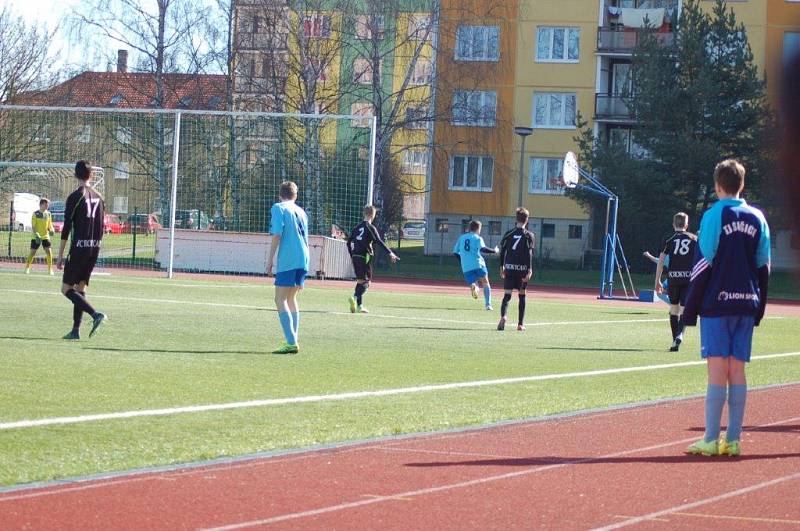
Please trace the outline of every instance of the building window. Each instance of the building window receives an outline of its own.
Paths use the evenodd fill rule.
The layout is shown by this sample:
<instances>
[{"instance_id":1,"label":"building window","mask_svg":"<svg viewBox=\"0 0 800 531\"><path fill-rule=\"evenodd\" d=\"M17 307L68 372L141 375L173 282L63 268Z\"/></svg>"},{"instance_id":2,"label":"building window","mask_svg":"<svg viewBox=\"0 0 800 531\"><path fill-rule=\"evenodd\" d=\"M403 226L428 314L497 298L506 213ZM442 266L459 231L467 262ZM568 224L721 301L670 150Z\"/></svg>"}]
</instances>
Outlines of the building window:
<instances>
[{"instance_id":1,"label":"building window","mask_svg":"<svg viewBox=\"0 0 800 531\"><path fill-rule=\"evenodd\" d=\"M490 221L489 224L489 235L494 236L496 236L501 235L502 231L502 223L499 221Z\"/></svg>"},{"instance_id":2,"label":"building window","mask_svg":"<svg viewBox=\"0 0 800 531\"><path fill-rule=\"evenodd\" d=\"M260 32L261 26L261 17L257 16L254 16L252 20L252 25L251 29L252 33L256 34Z\"/></svg>"},{"instance_id":3,"label":"building window","mask_svg":"<svg viewBox=\"0 0 800 531\"><path fill-rule=\"evenodd\" d=\"M542 239L546 238L550 239L555 238L555 224L549 223L542 223Z\"/></svg>"},{"instance_id":4,"label":"building window","mask_svg":"<svg viewBox=\"0 0 800 531\"><path fill-rule=\"evenodd\" d=\"M432 76L432 65L431 60L420 58L416 61L414 68L409 84L417 86L430 84Z\"/></svg>"},{"instance_id":5,"label":"building window","mask_svg":"<svg viewBox=\"0 0 800 531\"><path fill-rule=\"evenodd\" d=\"M408 25L408 36L415 39L423 39L430 35L429 28L431 21L430 17L425 15L410 15Z\"/></svg>"},{"instance_id":6,"label":"building window","mask_svg":"<svg viewBox=\"0 0 800 531\"><path fill-rule=\"evenodd\" d=\"M562 188L558 184L562 172L563 164L563 159L545 158L530 158L529 194L542 194L561 195L564 193Z\"/></svg>"},{"instance_id":7,"label":"building window","mask_svg":"<svg viewBox=\"0 0 800 531\"><path fill-rule=\"evenodd\" d=\"M331 34L332 20L330 16L326 15L311 15L304 18L303 28L305 36L316 38L329 38Z\"/></svg>"},{"instance_id":8,"label":"building window","mask_svg":"<svg viewBox=\"0 0 800 531\"><path fill-rule=\"evenodd\" d=\"M120 161L115 163L114 164L114 179L129 179L129 163L127 162Z\"/></svg>"},{"instance_id":9,"label":"building window","mask_svg":"<svg viewBox=\"0 0 800 531\"><path fill-rule=\"evenodd\" d=\"M533 125L537 128L566 129L574 129L576 116L576 103L577 97L575 93L534 93L534 110Z\"/></svg>"},{"instance_id":10,"label":"building window","mask_svg":"<svg viewBox=\"0 0 800 531\"><path fill-rule=\"evenodd\" d=\"M497 93L493 91L454 91L452 112L454 125L473 126L494 126L496 123L497 99Z\"/></svg>"},{"instance_id":11,"label":"building window","mask_svg":"<svg viewBox=\"0 0 800 531\"><path fill-rule=\"evenodd\" d=\"M449 232L449 222L448 218L436 218L435 223L435 228L437 233L445 233Z\"/></svg>"},{"instance_id":12,"label":"building window","mask_svg":"<svg viewBox=\"0 0 800 531\"><path fill-rule=\"evenodd\" d=\"M385 29L385 20L383 16L378 15L374 16L365 15L361 15L356 18L355 27L356 38L365 40L372 39L373 31L377 31L378 37L382 39Z\"/></svg>"},{"instance_id":13,"label":"building window","mask_svg":"<svg viewBox=\"0 0 800 531\"><path fill-rule=\"evenodd\" d=\"M368 85L372 83L373 79L373 70L371 62L367 59L363 58L356 58L354 62L354 81L360 84L364 84Z\"/></svg>"},{"instance_id":14,"label":"building window","mask_svg":"<svg viewBox=\"0 0 800 531\"><path fill-rule=\"evenodd\" d=\"M428 155L427 150L417 149L409 149L404 152L404 158L403 167L404 173L418 175L427 173L427 165Z\"/></svg>"},{"instance_id":15,"label":"building window","mask_svg":"<svg viewBox=\"0 0 800 531\"><path fill-rule=\"evenodd\" d=\"M131 128L122 126L118 126L116 132L116 138L119 143L127 145L131 142L132 132Z\"/></svg>"},{"instance_id":16,"label":"building window","mask_svg":"<svg viewBox=\"0 0 800 531\"><path fill-rule=\"evenodd\" d=\"M115 196L113 199L113 213L120 214L124 214L128 213L128 197L123 197Z\"/></svg>"},{"instance_id":17,"label":"building window","mask_svg":"<svg viewBox=\"0 0 800 531\"><path fill-rule=\"evenodd\" d=\"M371 103L363 102L357 102L352 104L351 109L351 114L362 118L353 118L352 122L352 126L358 128L369 128L372 120L371 119L374 115L373 107Z\"/></svg>"},{"instance_id":18,"label":"building window","mask_svg":"<svg viewBox=\"0 0 800 531\"><path fill-rule=\"evenodd\" d=\"M498 61L500 53L499 48L499 39L500 29L496 26L460 26L457 31L456 50L456 59L464 61Z\"/></svg>"},{"instance_id":19,"label":"building window","mask_svg":"<svg viewBox=\"0 0 800 531\"><path fill-rule=\"evenodd\" d=\"M536 57L537 61L546 62L572 62L574 63L579 61L580 38L580 28L555 27L538 27Z\"/></svg>"},{"instance_id":20,"label":"building window","mask_svg":"<svg viewBox=\"0 0 800 531\"><path fill-rule=\"evenodd\" d=\"M92 125L84 125L82 126L78 126L76 130L76 135L75 139L76 143L90 143L92 134Z\"/></svg>"},{"instance_id":21,"label":"building window","mask_svg":"<svg viewBox=\"0 0 800 531\"><path fill-rule=\"evenodd\" d=\"M33 138L35 142L50 142L50 123L45 123L40 125L33 125L31 129L32 129Z\"/></svg>"},{"instance_id":22,"label":"building window","mask_svg":"<svg viewBox=\"0 0 800 531\"><path fill-rule=\"evenodd\" d=\"M570 224L568 228L568 239L574 239L581 240L582 236L583 226L581 225L574 225Z\"/></svg>"},{"instance_id":23,"label":"building window","mask_svg":"<svg viewBox=\"0 0 800 531\"><path fill-rule=\"evenodd\" d=\"M419 107L410 106L406 109L405 120L405 127L409 129L423 129L427 128L429 117L428 106L417 106Z\"/></svg>"},{"instance_id":24,"label":"building window","mask_svg":"<svg viewBox=\"0 0 800 531\"><path fill-rule=\"evenodd\" d=\"M800 32L784 32L783 51L783 59L784 65L788 65L790 61L800 53Z\"/></svg>"},{"instance_id":25,"label":"building window","mask_svg":"<svg viewBox=\"0 0 800 531\"><path fill-rule=\"evenodd\" d=\"M493 177L494 161L492 157L470 156L454 156L451 160L450 185L451 190L473 191L488 192L492 190L493 182Z\"/></svg>"}]
</instances>

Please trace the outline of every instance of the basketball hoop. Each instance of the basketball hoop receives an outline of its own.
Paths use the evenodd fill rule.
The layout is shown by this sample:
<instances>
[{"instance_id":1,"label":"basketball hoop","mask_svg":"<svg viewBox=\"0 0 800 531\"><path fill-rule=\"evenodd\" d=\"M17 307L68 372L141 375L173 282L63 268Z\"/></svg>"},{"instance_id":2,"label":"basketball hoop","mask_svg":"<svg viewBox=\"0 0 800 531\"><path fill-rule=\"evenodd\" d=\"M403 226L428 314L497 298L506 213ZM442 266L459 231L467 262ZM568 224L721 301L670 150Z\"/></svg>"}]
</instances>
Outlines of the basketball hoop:
<instances>
[{"instance_id":1,"label":"basketball hoop","mask_svg":"<svg viewBox=\"0 0 800 531\"><path fill-rule=\"evenodd\" d=\"M577 158L573 152L568 152L565 157L562 173L562 178L565 187L571 188L575 188L580 178L580 168L578 164Z\"/></svg>"}]
</instances>

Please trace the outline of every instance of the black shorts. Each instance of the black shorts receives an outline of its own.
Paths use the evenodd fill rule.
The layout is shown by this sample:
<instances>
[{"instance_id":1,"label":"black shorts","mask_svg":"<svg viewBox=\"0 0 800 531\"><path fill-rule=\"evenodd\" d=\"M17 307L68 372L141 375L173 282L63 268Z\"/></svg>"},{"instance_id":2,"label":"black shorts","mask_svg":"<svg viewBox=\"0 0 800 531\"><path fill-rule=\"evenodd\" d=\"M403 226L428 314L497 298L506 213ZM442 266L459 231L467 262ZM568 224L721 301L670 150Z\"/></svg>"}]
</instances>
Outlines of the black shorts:
<instances>
[{"instance_id":1,"label":"black shorts","mask_svg":"<svg viewBox=\"0 0 800 531\"><path fill-rule=\"evenodd\" d=\"M676 305L685 306L689 288L689 284L676 284L671 279L668 283L667 292L670 305Z\"/></svg>"},{"instance_id":2,"label":"black shorts","mask_svg":"<svg viewBox=\"0 0 800 531\"><path fill-rule=\"evenodd\" d=\"M358 280L369 281L371 280L373 274L372 265L372 260L368 260L363 257L359 256L353 256L351 257L356 277Z\"/></svg>"},{"instance_id":3,"label":"black shorts","mask_svg":"<svg viewBox=\"0 0 800 531\"><path fill-rule=\"evenodd\" d=\"M37 240L35 237L31 242L30 248L37 251L40 245L45 249L51 248L51 241L48 239Z\"/></svg>"},{"instance_id":4,"label":"black shorts","mask_svg":"<svg viewBox=\"0 0 800 531\"><path fill-rule=\"evenodd\" d=\"M88 285L92 273L98 258L98 253L71 253L67 259L64 266L63 279L64 284L72 286L83 282Z\"/></svg>"},{"instance_id":5,"label":"black shorts","mask_svg":"<svg viewBox=\"0 0 800 531\"><path fill-rule=\"evenodd\" d=\"M528 283L526 279L527 275L527 271L523 271L505 270L505 277L503 280L503 286L505 291L516 290L521 292L526 290Z\"/></svg>"}]
</instances>

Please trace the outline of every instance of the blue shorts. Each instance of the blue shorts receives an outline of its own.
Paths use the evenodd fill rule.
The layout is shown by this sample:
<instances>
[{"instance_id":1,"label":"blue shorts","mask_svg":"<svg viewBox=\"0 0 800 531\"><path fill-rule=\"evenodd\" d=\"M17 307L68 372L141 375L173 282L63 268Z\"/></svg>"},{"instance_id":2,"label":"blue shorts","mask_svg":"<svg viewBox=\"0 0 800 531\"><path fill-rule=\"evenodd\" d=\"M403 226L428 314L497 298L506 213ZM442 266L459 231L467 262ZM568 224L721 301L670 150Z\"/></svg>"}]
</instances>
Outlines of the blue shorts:
<instances>
[{"instance_id":1,"label":"blue shorts","mask_svg":"<svg viewBox=\"0 0 800 531\"><path fill-rule=\"evenodd\" d=\"M738 360L745 362L750 362L753 332L755 321L753 316L724 316L722 317L701 317L700 327L701 331L701 355L703 359L710 357L725 357L732 356Z\"/></svg>"},{"instance_id":2,"label":"blue shorts","mask_svg":"<svg viewBox=\"0 0 800 531\"><path fill-rule=\"evenodd\" d=\"M301 269L295 269L276 273L274 285L278 287L303 287L308 271Z\"/></svg>"},{"instance_id":3,"label":"blue shorts","mask_svg":"<svg viewBox=\"0 0 800 531\"><path fill-rule=\"evenodd\" d=\"M478 280L488 276L488 271L484 268L480 268L465 272L464 271L464 276L467 283L470 285L474 283Z\"/></svg>"}]
</instances>

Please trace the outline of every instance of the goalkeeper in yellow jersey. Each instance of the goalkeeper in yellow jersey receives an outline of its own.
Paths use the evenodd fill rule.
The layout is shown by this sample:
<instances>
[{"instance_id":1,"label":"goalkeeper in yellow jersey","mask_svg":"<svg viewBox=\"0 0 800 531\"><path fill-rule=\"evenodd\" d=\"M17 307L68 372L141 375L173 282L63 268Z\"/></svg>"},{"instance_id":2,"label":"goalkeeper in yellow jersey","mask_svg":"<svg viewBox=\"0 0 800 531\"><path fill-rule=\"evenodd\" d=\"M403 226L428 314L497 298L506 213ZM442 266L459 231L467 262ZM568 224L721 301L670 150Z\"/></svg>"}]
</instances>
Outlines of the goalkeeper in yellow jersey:
<instances>
[{"instance_id":1,"label":"goalkeeper in yellow jersey","mask_svg":"<svg viewBox=\"0 0 800 531\"><path fill-rule=\"evenodd\" d=\"M49 200L45 198L41 198L39 205L39 209L33 213L31 224L34 238L31 240L30 251L26 263L25 274L30 273L32 263L36 253L40 246L44 248L48 267L49 275L54 275L50 236L55 233L51 214L48 210L49 204Z\"/></svg>"}]
</instances>

